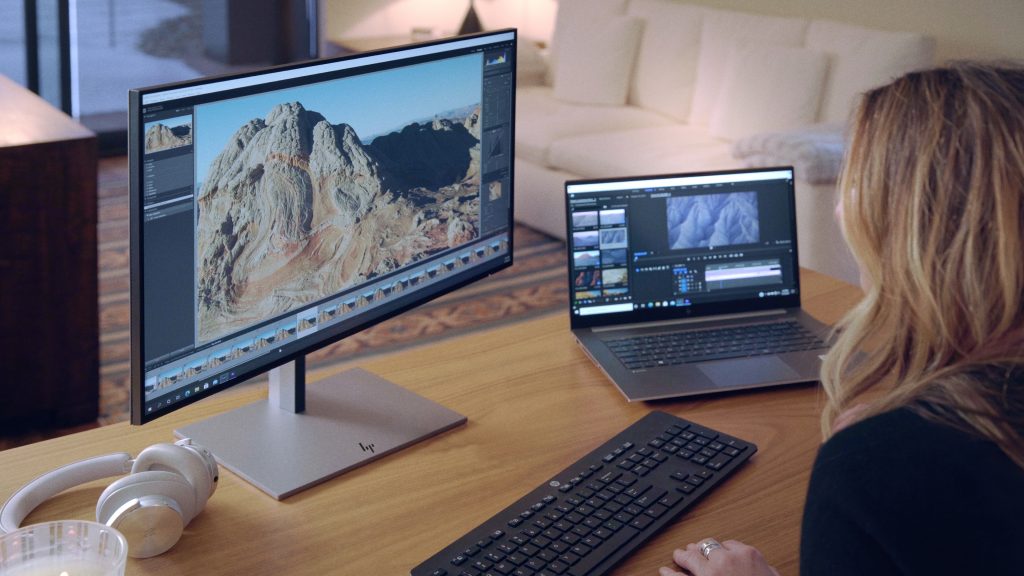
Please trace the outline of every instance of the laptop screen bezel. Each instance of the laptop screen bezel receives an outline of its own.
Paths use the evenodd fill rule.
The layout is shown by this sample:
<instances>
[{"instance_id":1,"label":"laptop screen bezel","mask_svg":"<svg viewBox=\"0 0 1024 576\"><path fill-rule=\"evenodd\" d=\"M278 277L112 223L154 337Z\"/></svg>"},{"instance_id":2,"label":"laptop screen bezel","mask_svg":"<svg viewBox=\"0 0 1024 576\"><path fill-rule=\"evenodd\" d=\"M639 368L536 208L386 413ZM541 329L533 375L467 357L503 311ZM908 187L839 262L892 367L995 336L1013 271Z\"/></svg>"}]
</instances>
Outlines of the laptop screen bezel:
<instances>
[{"instance_id":1,"label":"laptop screen bezel","mask_svg":"<svg viewBox=\"0 0 1024 576\"><path fill-rule=\"evenodd\" d=\"M723 302L697 303L683 307L642 308L615 313L584 315L574 314L571 291L574 279L572 250L567 248L567 270L569 292L569 314L572 329L624 325L708 317L726 314L739 314L769 310L797 308L801 306L799 262L795 198L795 174L792 166L776 166L760 168L679 173L669 174L645 175L611 178L566 180L564 187L564 201L566 216L567 247L570 248L572 233L572 215L569 190L572 186L603 184L617 185L627 183L643 183L651 187L658 187L655 181L672 179L738 175L765 172L786 171L790 173L788 190L789 218L791 229L793 263L796 270L794 275L793 292L786 296L777 296L770 298L753 298ZM635 188L624 185L623 190Z\"/></svg>"}]
</instances>

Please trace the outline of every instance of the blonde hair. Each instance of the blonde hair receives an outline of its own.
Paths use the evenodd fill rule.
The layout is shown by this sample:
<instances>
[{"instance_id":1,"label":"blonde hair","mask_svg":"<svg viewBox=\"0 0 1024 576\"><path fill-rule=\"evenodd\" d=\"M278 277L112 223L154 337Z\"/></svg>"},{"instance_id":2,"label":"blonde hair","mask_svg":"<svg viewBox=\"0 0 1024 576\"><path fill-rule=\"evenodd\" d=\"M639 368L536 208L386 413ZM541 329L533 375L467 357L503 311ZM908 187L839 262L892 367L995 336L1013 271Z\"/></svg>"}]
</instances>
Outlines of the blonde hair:
<instances>
[{"instance_id":1,"label":"blonde hair","mask_svg":"<svg viewBox=\"0 0 1024 576\"><path fill-rule=\"evenodd\" d=\"M829 400L821 420L827 438L835 418L867 390L882 384L883 393L861 417L907 406L926 417L994 441L1020 468L1024 468L1024 68L1008 64L959 63L943 68L910 74L864 94L853 117L851 138L839 184L846 238L861 267L866 294L862 302L838 324L836 342L822 365L822 381Z\"/></svg>"}]
</instances>

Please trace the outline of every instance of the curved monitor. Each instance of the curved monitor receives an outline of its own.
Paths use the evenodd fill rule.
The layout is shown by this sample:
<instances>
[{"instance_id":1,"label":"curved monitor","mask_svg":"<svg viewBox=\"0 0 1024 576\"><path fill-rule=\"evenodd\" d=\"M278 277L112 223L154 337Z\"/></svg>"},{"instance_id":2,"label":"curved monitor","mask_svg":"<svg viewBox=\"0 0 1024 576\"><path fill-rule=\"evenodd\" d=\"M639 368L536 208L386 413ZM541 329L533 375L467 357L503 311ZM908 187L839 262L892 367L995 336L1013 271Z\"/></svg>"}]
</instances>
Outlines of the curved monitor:
<instances>
[{"instance_id":1,"label":"curved monitor","mask_svg":"<svg viewBox=\"0 0 1024 576\"><path fill-rule=\"evenodd\" d=\"M328 60L130 91L132 402L132 423L143 423L285 363L512 264L515 30L506 30Z\"/></svg>"}]
</instances>

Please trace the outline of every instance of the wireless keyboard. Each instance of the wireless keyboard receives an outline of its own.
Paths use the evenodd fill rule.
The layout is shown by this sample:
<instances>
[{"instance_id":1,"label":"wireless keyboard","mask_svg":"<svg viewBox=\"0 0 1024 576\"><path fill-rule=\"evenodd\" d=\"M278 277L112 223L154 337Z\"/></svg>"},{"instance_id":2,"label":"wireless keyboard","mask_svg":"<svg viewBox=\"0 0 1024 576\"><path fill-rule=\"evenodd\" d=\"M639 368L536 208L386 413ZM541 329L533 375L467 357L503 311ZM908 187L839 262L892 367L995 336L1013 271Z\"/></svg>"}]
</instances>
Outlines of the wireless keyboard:
<instances>
[{"instance_id":1,"label":"wireless keyboard","mask_svg":"<svg viewBox=\"0 0 1024 576\"><path fill-rule=\"evenodd\" d=\"M412 576L595 576L604 574L716 486L758 450L755 445L662 412L651 412L587 455L413 569Z\"/></svg>"}]
</instances>

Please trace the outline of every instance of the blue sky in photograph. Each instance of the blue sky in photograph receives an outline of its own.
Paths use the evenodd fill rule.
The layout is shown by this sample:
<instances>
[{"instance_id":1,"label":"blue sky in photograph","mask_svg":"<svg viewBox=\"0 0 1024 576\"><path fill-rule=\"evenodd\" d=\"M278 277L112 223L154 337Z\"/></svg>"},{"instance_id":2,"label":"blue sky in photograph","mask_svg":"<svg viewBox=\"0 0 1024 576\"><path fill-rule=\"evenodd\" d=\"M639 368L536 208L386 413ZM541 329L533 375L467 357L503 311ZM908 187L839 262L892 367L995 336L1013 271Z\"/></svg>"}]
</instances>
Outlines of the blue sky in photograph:
<instances>
[{"instance_id":1,"label":"blue sky in photograph","mask_svg":"<svg viewBox=\"0 0 1024 576\"><path fill-rule=\"evenodd\" d=\"M319 112L332 124L349 123L363 141L398 129L413 121L431 118L438 113L480 102L482 87L482 54L477 53L421 64L233 99L195 107L194 135L197 183L203 182L210 165L240 127L255 118L264 118L276 104L299 101L306 110Z\"/></svg>"}]
</instances>

